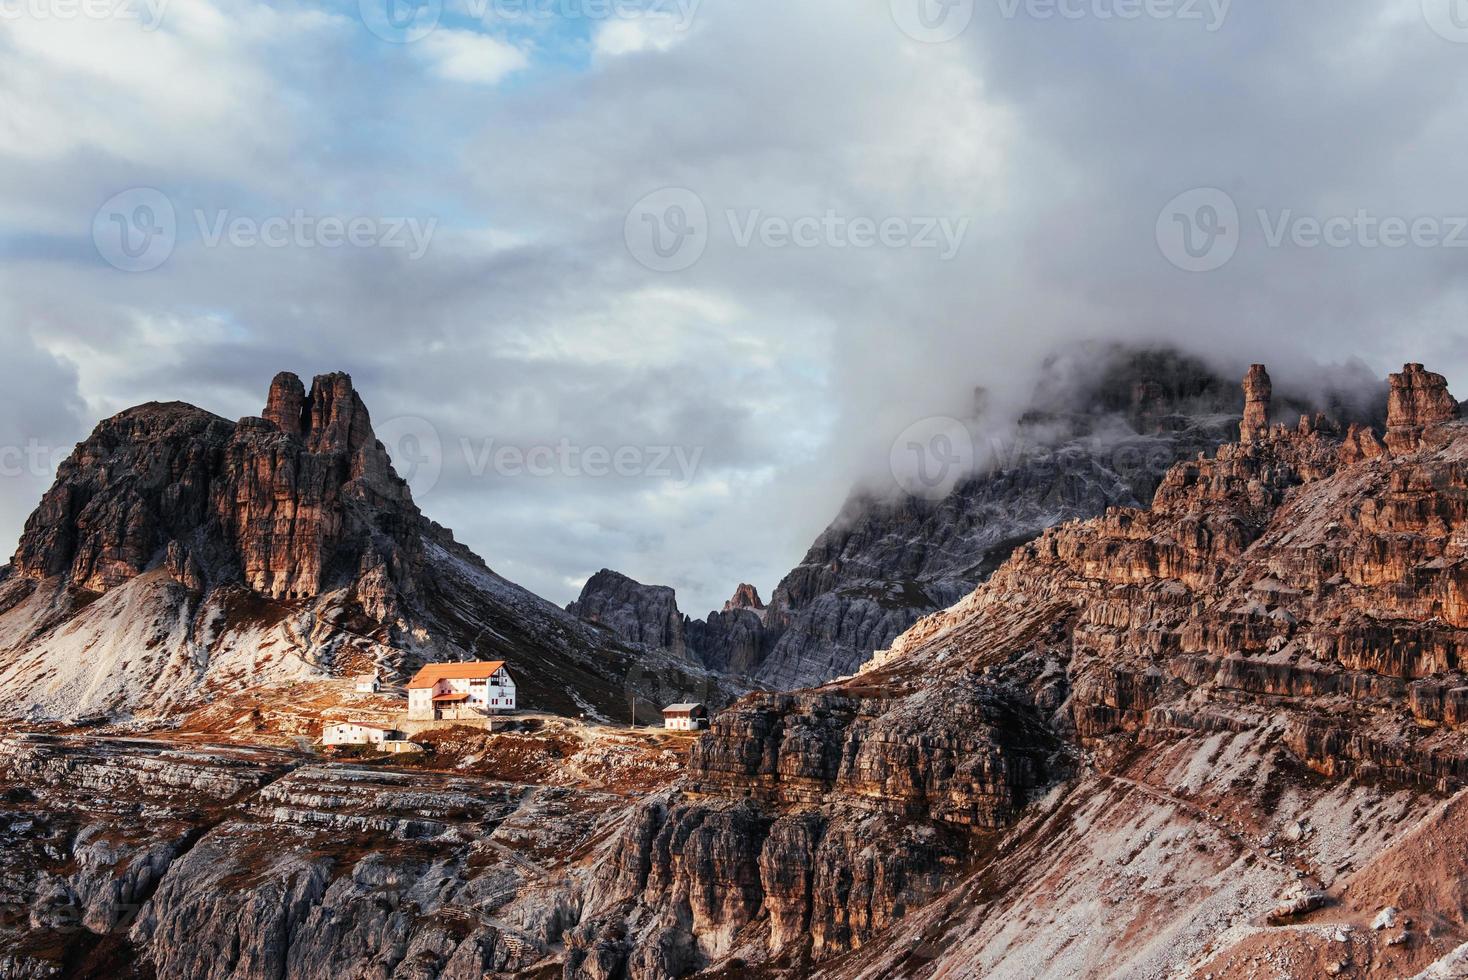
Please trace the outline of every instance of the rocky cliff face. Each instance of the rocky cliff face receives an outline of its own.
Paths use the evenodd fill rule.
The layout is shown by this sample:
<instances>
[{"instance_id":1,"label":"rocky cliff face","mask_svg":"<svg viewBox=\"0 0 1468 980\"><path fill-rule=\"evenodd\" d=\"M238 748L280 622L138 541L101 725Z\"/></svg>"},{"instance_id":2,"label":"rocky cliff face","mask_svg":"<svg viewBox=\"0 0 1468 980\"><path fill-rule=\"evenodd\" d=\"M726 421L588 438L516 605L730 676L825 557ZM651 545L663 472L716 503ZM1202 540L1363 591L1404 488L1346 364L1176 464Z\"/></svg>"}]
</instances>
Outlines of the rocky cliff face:
<instances>
[{"instance_id":1,"label":"rocky cliff face","mask_svg":"<svg viewBox=\"0 0 1468 980\"><path fill-rule=\"evenodd\" d=\"M588 580L578 599L567 607L569 613L609 630L623 640L697 664L722 674L738 678L748 677L761 662L771 640L766 624L766 610L753 585L741 584L722 610L711 612L705 620L693 620L679 611L674 590L668 587L644 585L616 572L604 569Z\"/></svg>"},{"instance_id":2,"label":"rocky cliff face","mask_svg":"<svg viewBox=\"0 0 1468 980\"><path fill-rule=\"evenodd\" d=\"M595 630L499 577L420 512L375 435L364 403L346 374L318 376L308 390L294 375L281 374L271 384L264 416L231 422L188 405L147 404L102 422L59 469L57 480L27 523L8 577L0 583L0 689L12 713L59 716L177 710L225 690L379 670L391 679L422 662L498 655L522 665L521 703L561 711L624 714L636 670L664 662ZM689 685L708 683L701 671Z\"/></svg>"},{"instance_id":3,"label":"rocky cliff face","mask_svg":"<svg viewBox=\"0 0 1468 980\"><path fill-rule=\"evenodd\" d=\"M1045 530L954 606L920 621L859 674L812 690L748 695L691 745L682 777L587 787L587 752L568 758L559 785L314 760L273 752L240 764L239 749L69 737L0 739L0 887L13 914L0 926L7 975L40 976L67 968L166 977L470 977L491 973L629 980L745 975L777 977L1160 976L1458 976L1468 956L1462 841L1468 833L1468 678L1460 658L1468 632L1468 423L1424 420L1411 450L1391 449L1370 430L1312 416L1169 468L1148 508L1121 507Z\"/></svg>"},{"instance_id":4,"label":"rocky cliff face","mask_svg":"<svg viewBox=\"0 0 1468 980\"><path fill-rule=\"evenodd\" d=\"M1422 364L1407 364L1402 373L1391 377L1387 424L1386 443L1394 452L1409 452L1418 447L1423 432L1429 427L1458 418L1460 414L1459 404L1449 393L1446 380L1442 375L1425 371Z\"/></svg>"},{"instance_id":5,"label":"rocky cliff face","mask_svg":"<svg viewBox=\"0 0 1468 980\"><path fill-rule=\"evenodd\" d=\"M1468 744L1462 733L1465 556L1458 552L1468 508L1468 428L1444 419L1424 425L1414 450L1361 453L1371 433L1317 418L1245 430L1253 438L1168 470L1149 509L1121 508L1045 531L954 607L919 622L858 676L805 694L752 696L720 715L694 751L682 792L647 804L632 819L573 933L569 976L671 977L738 961L822 976L1072 975L1252 975L1262 958L1292 976L1339 974L1369 967L1402 976L1454 955L1468 935L1461 903L1417 891L1407 866L1432 860L1426 823L1445 828L1437 802L1468 791ZM1267 371L1249 373L1255 408L1266 412ZM1394 377L1394 412L1414 386ZM1390 928L1369 926L1393 902Z\"/></svg>"},{"instance_id":6,"label":"rocky cliff face","mask_svg":"<svg viewBox=\"0 0 1468 980\"><path fill-rule=\"evenodd\" d=\"M686 617L679 611L674 590L668 587L644 585L614 571L604 569L588 580L578 599L567 607L568 612L590 622L605 627L624 640L681 657L687 656L684 633Z\"/></svg>"},{"instance_id":7,"label":"rocky cliff face","mask_svg":"<svg viewBox=\"0 0 1468 980\"><path fill-rule=\"evenodd\" d=\"M60 468L57 481L28 522L12 564L19 574L39 580L63 574L75 588L101 593L132 580L167 559L187 585L201 592L215 584L239 584L272 599L310 599L336 588L367 582L377 590L358 596L377 618L391 617L402 589L412 589L407 566L421 558L423 536L443 535L413 508L408 486L396 477L385 449L374 437L368 415L348 376L338 374L316 378L309 396L295 375L280 375L272 384L265 418L246 418L236 425L185 404L145 405L103 422Z\"/></svg>"}]
</instances>

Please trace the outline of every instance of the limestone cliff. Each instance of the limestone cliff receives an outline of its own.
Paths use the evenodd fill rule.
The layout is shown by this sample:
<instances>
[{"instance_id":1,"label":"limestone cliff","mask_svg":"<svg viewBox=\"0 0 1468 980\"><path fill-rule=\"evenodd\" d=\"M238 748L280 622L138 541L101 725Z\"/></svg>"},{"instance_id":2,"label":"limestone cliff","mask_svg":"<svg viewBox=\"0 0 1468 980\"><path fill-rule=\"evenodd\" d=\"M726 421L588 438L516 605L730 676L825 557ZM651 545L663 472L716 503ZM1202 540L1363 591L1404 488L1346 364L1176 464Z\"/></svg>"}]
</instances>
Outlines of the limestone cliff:
<instances>
[{"instance_id":1,"label":"limestone cliff","mask_svg":"<svg viewBox=\"0 0 1468 980\"><path fill-rule=\"evenodd\" d=\"M572 713L626 714L630 694L644 687L649 706L660 696L637 672L672 667L670 659L621 643L495 575L481 560L421 513L373 430L368 410L346 374L318 376L308 389L295 375L281 374L271 384L263 417L231 421L180 403L143 405L101 423L59 468L56 481L27 522L8 576L0 584L0 686L9 714L44 716L177 711L223 691L379 670L392 679L428 660L502 656L520 667L522 705ZM707 672L695 670L686 686L709 690Z\"/></svg>"},{"instance_id":2,"label":"limestone cliff","mask_svg":"<svg viewBox=\"0 0 1468 980\"><path fill-rule=\"evenodd\" d=\"M1380 909L1354 893L1410 888L1411 875L1387 869L1386 843L1398 835L1424 859L1417 821L1468 785L1462 650L1468 628L1463 530L1468 523L1468 428L1445 417L1423 424L1415 449L1360 456L1362 437L1327 419L1247 430L1250 439L1169 469L1150 508L1113 508L1097 520L1068 522L1021 546L990 580L953 607L919 622L857 677L801 694L751 696L720 715L694 750L682 792L645 804L629 823L571 939L568 975L663 978L737 960L824 976L1085 975L1190 973L1244 977L1261 950L1307 975L1342 972L1342 962L1410 972L1452 956L1468 934L1460 904L1417 894L1412 914L1437 923L1423 936L1395 922L1392 933L1360 934ZM1262 367L1249 373L1254 412L1271 417ZM1312 915L1337 924L1311 933L1276 928ZM1409 390L1410 365L1392 388Z\"/></svg>"},{"instance_id":3,"label":"limestone cliff","mask_svg":"<svg viewBox=\"0 0 1468 980\"><path fill-rule=\"evenodd\" d=\"M676 759L656 776L599 784L607 755L557 743L564 762L539 783L511 770L522 743L485 762L489 742L436 762L450 771L309 759L294 753L78 736L0 738L0 886L13 915L0 924L6 975L39 976L70 965L109 975L252 978L554 976L591 980L738 976L856 978L1184 976L1458 976L1468 958L1468 910L1462 899L1468 819L1468 682L1468 424L1413 402L1411 444L1317 415L1286 427L1251 373L1255 405L1272 421L1240 441L1169 467L1147 507L1114 507L1092 519L1067 521L1018 546L988 579L952 606L915 624L859 674L811 690L753 693L719 714L701 737L653 733ZM1391 387L1420 392L1409 366Z\"/></svg>"}]
</instances>

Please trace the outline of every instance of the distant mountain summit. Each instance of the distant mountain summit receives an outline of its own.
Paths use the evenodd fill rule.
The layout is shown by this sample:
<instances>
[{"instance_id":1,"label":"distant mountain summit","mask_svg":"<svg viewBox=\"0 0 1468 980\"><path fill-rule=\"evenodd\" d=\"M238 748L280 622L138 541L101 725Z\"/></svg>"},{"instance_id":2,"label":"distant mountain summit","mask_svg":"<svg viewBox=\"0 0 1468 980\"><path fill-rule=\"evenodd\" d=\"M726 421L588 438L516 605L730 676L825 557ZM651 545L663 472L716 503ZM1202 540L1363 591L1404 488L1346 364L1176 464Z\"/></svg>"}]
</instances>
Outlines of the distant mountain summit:
<instances>
[{"instance_id":1,"label":"distant mountain summit","mask_svg":"<svg viewBox=\"0 0 1468 980\"><path fill-rule=\"evenodd\" d=\"M690 661L720 670L742 672L755 685L784 690L818 684L853 673L922 617L948 607L981 583L1017 548L1058 523L1097 516L1114 506L1146 506L1171 465L1229 442L1239 430L1238 386L1195 357L1173 350L1093 344L1050 359L1042 368L1027 409L1015 424L982 415L982 391L969 429L977 443L1004 436L1001 451L938 501L858 487L799 564L778 584L766 608L749 585L707 620L689 620L677 611L672 590L655 585L605 590L606 579L594 577L573 610L595 609L594 618L627 640L665 648ZM1282 413L1315 411L1311 398L1285 394L1278 400ZM677 645L658 638L676 621ZM1320 406L1349 416L1340 404Z\"/></svg>"},{"instance_id":2,"label":"distant mountain summit","mask_svg":"<svg viewBox=\"0 0 1468 980\"><path fill-rule=\"evenodd\" d=\"M374 432L368 410L346 373L318 376L308 389L298 377L284 372L272 381L264 414L233 422L183 403L144 404L102 422L59 468L57 479L29 520L0 589L0 692L19 713L63 717L177 710L250 687L381 670L391 678L428 661L492 657L515 662L525 706L572 713L624 716L640 671L672 660L618 643L501 577L420 511ZM688 678L689 689L706 690L707 678L700 672Z\"/></svg>"}]
</instances>

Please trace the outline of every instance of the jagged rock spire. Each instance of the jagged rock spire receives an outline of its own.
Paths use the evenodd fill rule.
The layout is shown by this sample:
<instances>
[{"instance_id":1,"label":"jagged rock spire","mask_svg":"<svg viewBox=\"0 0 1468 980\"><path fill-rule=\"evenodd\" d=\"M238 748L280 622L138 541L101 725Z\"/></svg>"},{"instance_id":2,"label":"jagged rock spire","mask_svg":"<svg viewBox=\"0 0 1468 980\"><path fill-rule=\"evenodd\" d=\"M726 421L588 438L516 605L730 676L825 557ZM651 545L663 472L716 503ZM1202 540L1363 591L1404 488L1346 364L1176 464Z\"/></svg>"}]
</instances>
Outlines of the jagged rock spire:
<instances>
[{"instance_id":1,"label":"jagged rock spire","mask_svg":"<svg viewBox=\"0 0 1468 980\"><path fill-rule=\"evenodd\" d=\"M1264 364L1253 364L1243 382L1245 401L1244 416L1241 425L1241 441L1252 442L1266 434L1268 430L1271 416L1272 382Z\"/></svg>"},{"instance_id":2,"label":"jagged rock spire","mask_svg":"<svg viewBox=\"0 0 1468 980\"><path fill-rule=\"evenodd\" d=\"M282 432L302 439L311 453L340 451L354 453L374 440L369 414L349 375L341 372L315 376L308 396L300 377L290 372L281 372L272 381L263 417Z\"/></svg>"},{"instance_id":3,"label":"jagged rock spire","mask_svg":"<svg viewBox=\"0 0 1468 980\"><path fill-rule=\"evenodd\" d=\"M1419 446L1423 432L1429 427L1459 418L1460 410L1458 403L1449 392L1446 380L1442 375L1426 371L1421 363L1408 363L1401 373L1390 375L1386 444L1393 453L1411 452Z\"/></svg>"},{"instance_id":4,"label":"jagged rock spire","mask_svg":"<svg viewBox=\"0 0 1468 980\"><path fill-rule=\"evenodd\" d=\"M743 609L762 611L765 607L761 600L757 589L754 585L743 583L738 586L732 598L725 603L723 612L730 612Z\"/></svg>"},{"instance_id":5,"label":"jagged rock spire","mask_svg":"<svg viewBox=\"0 0 1468 980\"><path fill-rule=\"evenodd\" d=\"M285 433L300 436L305 424L304 412L306 401L306 391L300 378L291 372L280 372L272 381L263 417Z\"/></svg>"}]
</instances>

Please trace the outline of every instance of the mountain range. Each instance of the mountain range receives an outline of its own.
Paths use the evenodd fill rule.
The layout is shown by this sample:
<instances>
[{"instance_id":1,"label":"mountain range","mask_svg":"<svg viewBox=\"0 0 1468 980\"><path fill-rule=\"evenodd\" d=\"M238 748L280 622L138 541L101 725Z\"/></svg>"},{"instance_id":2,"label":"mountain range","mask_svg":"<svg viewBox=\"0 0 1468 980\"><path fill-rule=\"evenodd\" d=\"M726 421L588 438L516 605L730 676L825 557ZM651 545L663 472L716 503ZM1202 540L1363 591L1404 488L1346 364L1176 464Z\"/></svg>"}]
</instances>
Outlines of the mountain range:
<instances>
[{"instance_id":1,"label":"mountain range","mask_svg":"<svg viewBox=\"0 0 1468 980\"><path fill-rule=\"evenodd\" d=\"M264 417L230 422L182 405L144 406L102 424L61 470L0 584L4 693L27 714L0 736L0 975L21 977L294 978L778 978L1463 976L1468 973L1468 740L1468 425L1444 378L1418 364L1319 406L1282 391L1258 364L1230 392L1174 355L1153 355L1194 380L1175 386L1144 377L1094 390L1067 383L1073 415L1037 407L1020 422L1073 460L1051 481L1002 469L975 475L946 500L905 506L864 497L800 568L765 606L750 586L705 621L683 618L673 593L603 571L568 613L503 582L411 505L345 376L275 380ZM521 689L541 712L496 732L434 732L420 760L324 758L273 732L195 724L246 686L296 694L371 665L385 672L492 651L545 667L549 679ZM584 721L626 703L627 673L674 672L729 699L697 738ZM818 597L861 619L868 603L908 624L872 651L840 631L806 630L823 653L771 660ZM821 678L800 688L738 691L774 662ZM1154 472L1101 464L1138 440L1169 460ZM903 585L880 601L849 583ZM942 590L980 579L945 605Z\"/></svg>"}]
</instances>

